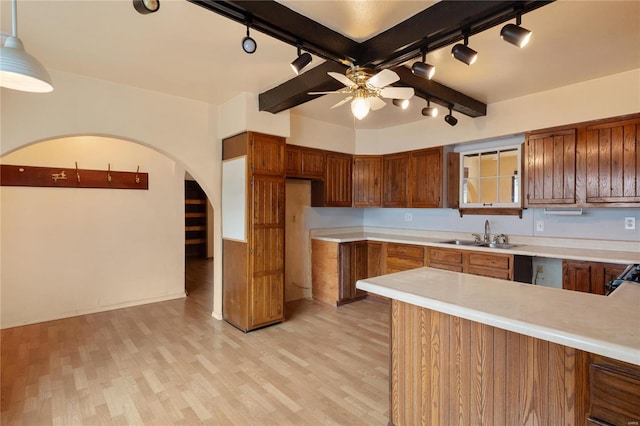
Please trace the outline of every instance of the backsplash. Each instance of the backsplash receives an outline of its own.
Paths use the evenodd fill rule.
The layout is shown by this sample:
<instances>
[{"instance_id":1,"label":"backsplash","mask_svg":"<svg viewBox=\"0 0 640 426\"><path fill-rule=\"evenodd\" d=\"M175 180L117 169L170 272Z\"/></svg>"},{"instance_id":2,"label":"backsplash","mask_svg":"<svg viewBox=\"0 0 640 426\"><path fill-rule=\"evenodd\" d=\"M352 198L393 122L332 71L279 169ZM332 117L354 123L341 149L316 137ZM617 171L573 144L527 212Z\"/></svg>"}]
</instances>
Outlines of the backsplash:
<instances>
[{"instance_id":1,"label":"backsplash","mask_svg":"<svg viewBox=\"0 0 640 426\"><path fill-rule=\"evenodd\" d=\"M546 215L544 209L524 209L522 220L516 216L495 216L467 215L461 218L457 210L449 209L400 209L378 208L357 209L341 208L307 208L307 209L305 227L308 229L357 226L446 231L469 233L483 233L485 220L489 219L491 234L500 234L525 236L574 238L629 241L640 241L640 210L631 208L618 208L584 209L582 216L568 216ZM636 221L636 230L624 230L624 221L626 217L634 217ZM536 231L541 224L543 231Z\"/></svg>"}]
</instances>

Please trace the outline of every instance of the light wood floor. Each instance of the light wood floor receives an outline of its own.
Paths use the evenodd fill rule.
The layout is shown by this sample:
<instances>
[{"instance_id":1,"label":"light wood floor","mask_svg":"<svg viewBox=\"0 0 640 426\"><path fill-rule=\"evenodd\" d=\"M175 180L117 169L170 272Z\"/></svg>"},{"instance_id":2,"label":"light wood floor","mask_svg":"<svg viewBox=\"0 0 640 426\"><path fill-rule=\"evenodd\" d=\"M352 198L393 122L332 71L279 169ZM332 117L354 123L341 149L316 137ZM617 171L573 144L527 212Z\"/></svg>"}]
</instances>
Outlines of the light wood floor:
<instances>
[{"instance_id":1,"label":"light wood floor","mask_svg":"<svg viewBox=\"0 0 640 426\"><path fill-rule=\"evenodd\" d=\"M1 334L1 424L38 425L42 424L85 425L119 424L180 425L206 424L270 425L386 425L388 418L389 395L388 388L388 333L389 305L366 300L337 308L306 300L288 304L285 323L245 334L226 323L211 318L211 261L189 262L187 280L188 298L3 330Z\"/></svg>"}]
</instances>

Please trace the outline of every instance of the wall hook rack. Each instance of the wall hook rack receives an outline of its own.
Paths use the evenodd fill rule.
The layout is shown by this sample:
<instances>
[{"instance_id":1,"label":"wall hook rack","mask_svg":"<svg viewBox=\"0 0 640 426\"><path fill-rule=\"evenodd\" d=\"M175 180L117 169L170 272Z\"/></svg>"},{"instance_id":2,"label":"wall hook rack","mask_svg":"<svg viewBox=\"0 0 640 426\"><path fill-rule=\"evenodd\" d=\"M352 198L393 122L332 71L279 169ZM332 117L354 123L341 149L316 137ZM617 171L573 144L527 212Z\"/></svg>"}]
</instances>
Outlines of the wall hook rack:
<instances>
[{"instance_id":1,"label":"wall hook rack","mask_svg":"<svg viewBox=\"0 0 640 426\"><path fill-rule=\"evenodd\" d=\"M106 171L107 177L105 181L105 170L99 170L79 169L77 161L74 168L43 167L18 165L0 165L0 185L7 186L45 187L111 189L129 189L148 190L148 173L141 173L139 165L136 172L112 171L109 163ZM74 171L77 179L68 179L69 175L73 176Z\"/></svg>"}]
</instances>

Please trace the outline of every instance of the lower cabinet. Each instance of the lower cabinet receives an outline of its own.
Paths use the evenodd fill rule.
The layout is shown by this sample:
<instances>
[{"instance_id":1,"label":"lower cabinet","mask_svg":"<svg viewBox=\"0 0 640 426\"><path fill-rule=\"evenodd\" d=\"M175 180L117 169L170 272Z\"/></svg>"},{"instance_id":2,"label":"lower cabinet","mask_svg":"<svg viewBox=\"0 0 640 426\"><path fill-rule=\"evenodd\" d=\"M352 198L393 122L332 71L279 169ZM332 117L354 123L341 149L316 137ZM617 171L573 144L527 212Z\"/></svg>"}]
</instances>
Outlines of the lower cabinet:
<instances>
[{"instance_id":1,"label":"lower cabinet","mask_svg":"<svg viewBox=\"0 0 640 426\"><path fill-rule=\"evenodd\" d=\"M467 273L476 275L509 280L513 280L514 272L514 256L509 254L497 253L488 253L483 251L463 250L434 247L429 247L427 254L427 266L435 268Z\"/></svg>"},{"instance_id":2,"label":"lower cabinet","mask_svg":"<svg viewBox=\"0 0 640 426\"><path fill-rule=\"evenodd\" d=\"M614 279L623 272L627 265L583 261L567 260L563 260L563 276L562 281L563 289L605 295L605 284Z\"/></svg>"},{"instance_id":3,"label":"lower cabinet","mask_svg":"<svg viewBox=\"0 0 640 426\"><path fill-rule=\"evenodd\" d=\"M421 246L403 244L387 243L386 247L385 266L385 274L404 271L425 266L424 259L424 253L425 247Z\"/></svg>"}]
</instances>

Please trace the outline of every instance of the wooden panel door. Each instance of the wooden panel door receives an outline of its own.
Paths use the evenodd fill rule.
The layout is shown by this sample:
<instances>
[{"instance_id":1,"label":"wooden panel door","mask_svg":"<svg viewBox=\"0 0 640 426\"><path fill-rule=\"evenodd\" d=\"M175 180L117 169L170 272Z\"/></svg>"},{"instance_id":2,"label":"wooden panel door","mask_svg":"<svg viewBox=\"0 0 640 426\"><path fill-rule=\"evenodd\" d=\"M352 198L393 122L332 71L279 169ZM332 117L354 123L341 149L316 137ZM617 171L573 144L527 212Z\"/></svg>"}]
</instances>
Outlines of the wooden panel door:
<instances>
[{"instance_id":1,"label":"wooden panel door","mask_svg":"<svg viewBox=\"0 0 640 426\"><path fill-rule=\"evenodd\" d=\"M353 207L382 207L382 156L354 156L353 161Z\"/></svg>"},{"instance_id":2,"label":"wooden panel door","mask_svg":"<svg viewBox=\"0 0 640 426\"><path fill-rule=\"evenodd\" d=\"M442 198L443 190L443 147L437 147L411 152L410 156L409 197L410 195L409 207L420 208L438 208L443 206Z\"/></svg>"},{"instance_id":3,"label":"wooden panel door","mask_svg":"<svg viewBox=\"0 0 640 426\"><path fill-rule=\"evenodd\" d=\"M366 241L352 242L352 283L351 281L352 288L351 293L356 297L365 296L367 292L356 288L356 282L359 280L368 278L368 245Z\"/></svg>"},{"instance_id":4,"label":"wooden panel door","mask_svg":"<svg viewBox=\"0 0 640 426\"><path fill-rule=\"evenodd\" d=\"M254 328L282 320L284 315L283 305L284 301L284 236L285 180L280 177L254 175L252 179L252 216L250 258L251 295L250 306L250 327Z\"/></svg>"},{"instance_id":5,"label":"wooden panel door","mask_svg":"<svg viewBox=\"0 0 640 426\"><path fill-rule=\"evenodd\" d=\"M408 187L409 165L409 153L401 153L397 154L383 155L383 207L408 207Z\"/></svg>"},{"instance_id":6,"label":"wooden panel door","mask_svg":"<svg viewBox=\"0 0 640 426\"><path fill-rule=\"evenodd\" d=\"M567 205L576 203L576 129L567 129L554 132L528 135L525 146L526 150L525 173L525 206L538 207L546 205Z\"/></svg>"},{"instance_id":7,"label":"wooden panel door","mask_svg":"<svg viewBox=\"0 0 640 426\"><path fill-rule=\"evenodd\" d=\"M563 277L562 281L563 289L590 293L591 292L592 273L591 262L575 261L563 260Z\"/></svg>"},{"instance_id":8,"label":"wooden panel door","mask_svg":"<svg viewBox=\"0 0 640 426\"><path fill-rule=\"evenodd\" d=\"M302 177L313 179L321 179L324 177L325 169L325 151L307 148L301 148L302 173Z\"/></svg>"},{"instance_id":9,"label":"wooden panel door","mask_svg":"<svg viewBox=\"0 0 640 426\"><path fill-rule=\"evenodd\" d=\"M367 270L368 268L367 276L369 278L378 276L382 275L383 265L382 258L383 260L383 243L370 241L369 240L367 250Z\"/></svg>"},{"instance_id":10,"label":"wooden panel door","mask_svg":"<svg viewBox=\"0 0 640 426\"><path fill-rule=\"evenodd\" d=\"M591 203L640 203L640 119L632 119L623 121L587 126L586 131L586 202Z\"/></svg>"},{"instance_id":11,"label":"wooden panel door","mask_svg":"<svg viewBox=\"0 0 640 426\"><path fill-rule=\"evenodd\" d=\"M250 171L254 174L283 176L285 169L285 139L281 137L259 133L250 133L249 138L251 155L250 166Z\"/></svg>"},{"instance_id":12,"label":"wooden panel door","mask_svg":"<svg viewBox=\"0 0 640 426\"><path fill-rule=\"evenodd\" d=\"M299 147L290 145L286 145L286 162L285 171L286 177L302 177L302 152Z\"/></svg>"},{"instance_id":13,"label":"wooden panel door","mask_svg":"<svg viewBox=\"0 0 640 426\"><path fill-rule=\"evenodd\" d=\"M326 172L324 185L325 195L324 206L329 207L351 207L352 203L352 156L348 154L336 153L329 153L326 157Z\"/></svg>"}]
</instances>

